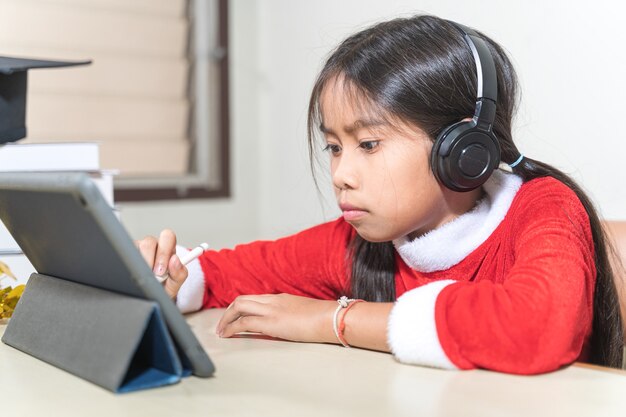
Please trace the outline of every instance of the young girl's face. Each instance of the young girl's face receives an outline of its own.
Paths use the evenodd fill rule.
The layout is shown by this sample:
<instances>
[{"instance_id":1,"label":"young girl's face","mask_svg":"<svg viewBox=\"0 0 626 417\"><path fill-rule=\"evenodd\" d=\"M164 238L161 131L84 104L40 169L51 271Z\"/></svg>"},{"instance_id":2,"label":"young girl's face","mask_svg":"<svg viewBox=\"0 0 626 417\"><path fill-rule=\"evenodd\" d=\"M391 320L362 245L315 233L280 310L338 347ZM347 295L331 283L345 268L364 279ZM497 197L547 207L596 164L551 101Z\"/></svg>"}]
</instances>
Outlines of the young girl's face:
<instances>
[{"instance_id":1,"label":"young girl's face","mask_svg":"<svg viewBox=\"0 0 626 417\"><path fill-rule=\"evenodd\" d=\"M356 94L346 94L347 89L341 79L328 82L320 98L322 117L321 129L327 142L326 151L330 154L332 179L337 200L346 221L350 223L364 239L374 242L388 241L407 235L412 238L422 235L468 210L473 206L476 197L453 192L440 185L431 171L429 163L432 141L425 132L418 128L399 121L392 123L376 116L379 112ZM465 203L469 198L474 201Z\"/></svg>"}]
</instances>

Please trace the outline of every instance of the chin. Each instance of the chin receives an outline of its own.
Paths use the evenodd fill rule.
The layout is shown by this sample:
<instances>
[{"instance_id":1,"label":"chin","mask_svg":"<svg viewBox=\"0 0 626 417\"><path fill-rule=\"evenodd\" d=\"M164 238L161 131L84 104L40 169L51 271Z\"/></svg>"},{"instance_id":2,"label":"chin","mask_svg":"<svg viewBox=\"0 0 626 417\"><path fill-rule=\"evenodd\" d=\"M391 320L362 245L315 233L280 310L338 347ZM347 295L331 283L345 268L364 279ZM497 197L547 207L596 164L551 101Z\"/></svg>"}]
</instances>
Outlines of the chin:
<instances>
[{"instance_id":1,"label":"chin","mask_svg":"<svg viewBox=\"0 0 626 417\"><path fill-rule=\"evenodd\" d=\"M371 228L367 228L355 227L357 233L360 237L369 242L376 243L390 242L402 236L397 234L391 233L390 231L380 230L372 230Z\"/></svg>"}]
</instances>

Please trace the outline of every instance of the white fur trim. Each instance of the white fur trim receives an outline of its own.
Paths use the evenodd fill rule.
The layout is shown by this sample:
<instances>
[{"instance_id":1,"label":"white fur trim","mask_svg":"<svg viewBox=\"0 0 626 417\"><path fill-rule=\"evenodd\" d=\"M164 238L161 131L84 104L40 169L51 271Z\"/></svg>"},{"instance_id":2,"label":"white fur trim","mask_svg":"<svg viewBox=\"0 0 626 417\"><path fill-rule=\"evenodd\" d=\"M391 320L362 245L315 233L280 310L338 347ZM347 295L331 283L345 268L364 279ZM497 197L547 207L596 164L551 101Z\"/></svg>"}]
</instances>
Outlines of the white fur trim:
<instances>
[{"instance_id":1,"label":"white fur trim","mask_svg":"<svg viewBox=\"0 0 626 417\"><path fill-rule=\"evenodd\" d=\"M452 280L445 280L430 283L407 292L398 298L391 312L388 323L388 343L396 359L404 363L448 369L458 369L450 360L443 350L438 337L435 320L435 303L440 292L447 286L456 282Z\"/></svg>"},{"instance_id":2,"label":"white fur trim","mask_svg":"<svg viewBox=\"0 0 626 417\"><path fill-rule=\"evenodd\" d=\"M426 234L411 241L405 236L393 241L396 249L406 264L419 272L431 272L449 269L464 259L490 236L504 218L514 198L522 183L522 179L516 175L506 173L499 171L495 171L483 186L487 196L479 202L475 208L438 228Z\"/></svg>"},{"instance_id":3,"label":"white fur trim","mask_svg":"<svg viewBox=\"0 0 626 417\"><path fill-rule=\"evenodd\" d=\"M205 288L204 274L198 259L195 259L185 266L188 270L188 276L178 292L176 302L179 309L182 313L188 313L200 310L201 309L204 296ZM181 257L189 252L189 250L181 246L176 246L176 254Z\"/></svg>"}]
</instances>

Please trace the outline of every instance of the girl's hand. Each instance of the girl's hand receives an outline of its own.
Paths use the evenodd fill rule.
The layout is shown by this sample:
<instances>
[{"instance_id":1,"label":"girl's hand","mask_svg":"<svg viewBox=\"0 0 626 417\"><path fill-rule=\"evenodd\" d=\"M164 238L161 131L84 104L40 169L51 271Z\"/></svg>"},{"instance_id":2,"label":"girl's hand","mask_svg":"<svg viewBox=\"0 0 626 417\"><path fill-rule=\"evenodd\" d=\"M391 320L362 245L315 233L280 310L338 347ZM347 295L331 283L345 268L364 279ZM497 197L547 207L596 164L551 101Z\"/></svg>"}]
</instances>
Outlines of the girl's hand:
<instances>
[{"instance_id":1,"label":"girl's hand","mask_svg":"<svg viewBox=\"0 0 626 417\"><path fill-rule=\"evenodd\" d=\"M185 266L181 264L180 260L176 254L176 237L173 231L165 228L160 234L158 239L152 236L149 236L141 240L135 241L135 244L139 250L147 264L151 267L156 275L162 276L168 273L170 277L163 283L166 293L174 300L180 288L187 277L188 272Z\"/></svg>"},{"instance_id":2,"label":"girl's hand","mask_svg":"<svg viewBox=\"0 0 626 417\"><path fill-rule=\"evenodd\" d=\"M337 343L333 328L333 315L337 305L336 301L319 300L286 294L276 295L254 295L237 297L225 312L217 326L216 331L220 337L230 337L237 333L244 332L253 332L288 340L306 342L320 342Z\"/></svg>"}]
</instances>

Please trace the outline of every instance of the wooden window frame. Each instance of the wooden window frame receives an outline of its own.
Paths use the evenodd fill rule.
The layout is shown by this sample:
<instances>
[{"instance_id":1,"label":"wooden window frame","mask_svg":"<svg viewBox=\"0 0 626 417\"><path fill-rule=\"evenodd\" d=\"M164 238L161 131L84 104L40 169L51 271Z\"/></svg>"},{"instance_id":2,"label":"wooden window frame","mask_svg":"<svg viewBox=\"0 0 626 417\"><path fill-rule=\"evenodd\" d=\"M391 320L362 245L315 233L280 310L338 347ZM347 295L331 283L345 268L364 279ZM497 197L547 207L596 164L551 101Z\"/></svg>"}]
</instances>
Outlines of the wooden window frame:
<instances>
[{"instance_id":1,"label":"wooden window frame","mask_svg":"<svg viewBox=\"0 0 626 417\"><path fill-rule=\"evenodd\" d=\"M212 118L216 124L213 128L215 141L213 145L214 154L211 159L208 155L197 160L213 163L217 165L213 170L211 178L206 178L203 183L190 185L186 184L176 185L176 178L169 177L166 181L160 177L135 179L121 179L116 182L114 197L116 202L131 202L165 200L220 198L231 196L230 171L230 133L229 94L229 77L228 0L216 0L216 7L218 27L216 35L216 45L212 47L209 55L202 58L216 62L216 72L214 82L210 85L219 89L214 99L216 115L205 114L204 117ZM195 119L201 115L194 109ZM180 176L181 181L186 176Z\"/></svg>"}]
</instances>

